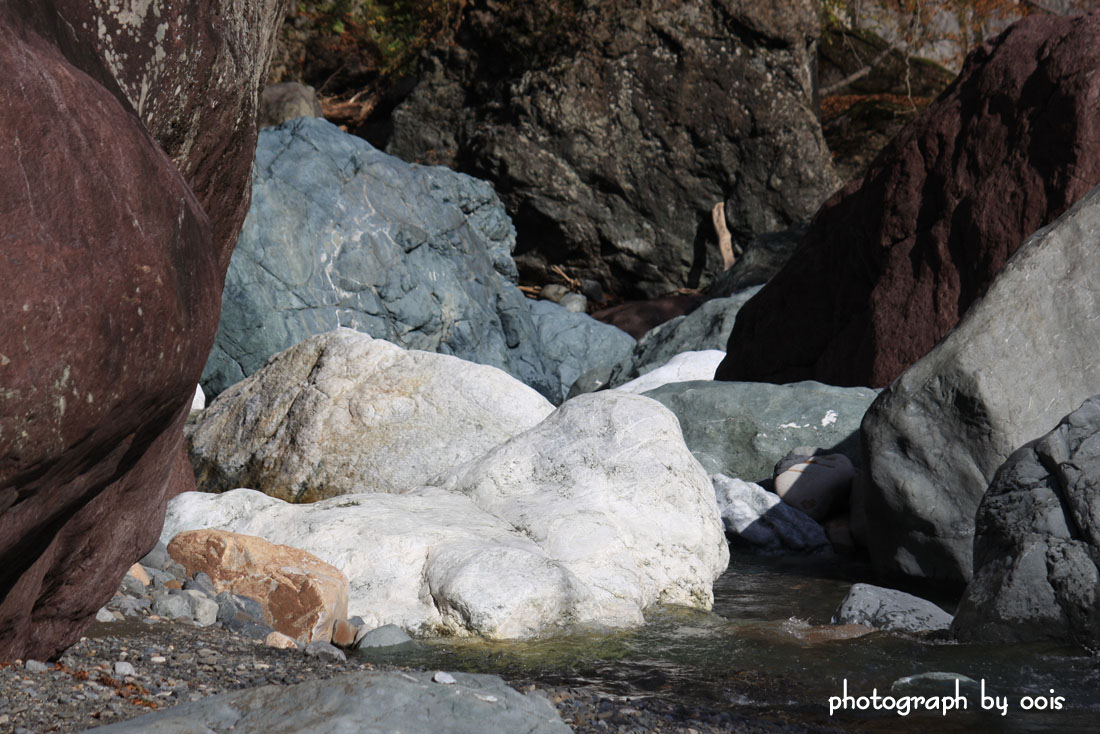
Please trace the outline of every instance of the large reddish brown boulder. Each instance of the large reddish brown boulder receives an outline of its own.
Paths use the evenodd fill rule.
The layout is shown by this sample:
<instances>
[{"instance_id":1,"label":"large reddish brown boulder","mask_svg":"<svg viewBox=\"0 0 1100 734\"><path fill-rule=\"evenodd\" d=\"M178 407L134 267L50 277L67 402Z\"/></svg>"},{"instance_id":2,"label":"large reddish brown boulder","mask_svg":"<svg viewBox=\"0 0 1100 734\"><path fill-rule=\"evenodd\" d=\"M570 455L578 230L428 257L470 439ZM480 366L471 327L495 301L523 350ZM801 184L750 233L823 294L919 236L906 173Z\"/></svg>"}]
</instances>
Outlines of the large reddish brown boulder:
<instances>
[{"instance_id":1,"label":"large reddish brown boulder","mask_svg":"<svg viewBox=\"0 0 1100 734\"><path fill-rule=\"evenodd\" d=\"M247 202L254 133L252 117L272 34L281 17L281 0L172 2L156 0L116 11L78 0L15 0L0 4L0 156L4 288L0 292L0 616L0 659L53 656L77 638L98 608L111 597L127 568L156 542L168 497L194 485L182 440L182 427L216 329L223 275Z\"/></svg>"},{"instance_id":2,"label":"large reddish brown boulder","mask_svg":"<svg viewBox=\"0 0 1100 734\"><path fill-rule=\"evenodd\" d=\"M884 386L932 348L957 322L1027 236L1056 218L1100 181L1100 118L1100 12L1073 18L1034 15L972 51L958 79L879 154L863 179L852 183L822 206L790 263L740 310L716 379L783 382L811 379L838 385Z\"/></svg>"}]
</instances>

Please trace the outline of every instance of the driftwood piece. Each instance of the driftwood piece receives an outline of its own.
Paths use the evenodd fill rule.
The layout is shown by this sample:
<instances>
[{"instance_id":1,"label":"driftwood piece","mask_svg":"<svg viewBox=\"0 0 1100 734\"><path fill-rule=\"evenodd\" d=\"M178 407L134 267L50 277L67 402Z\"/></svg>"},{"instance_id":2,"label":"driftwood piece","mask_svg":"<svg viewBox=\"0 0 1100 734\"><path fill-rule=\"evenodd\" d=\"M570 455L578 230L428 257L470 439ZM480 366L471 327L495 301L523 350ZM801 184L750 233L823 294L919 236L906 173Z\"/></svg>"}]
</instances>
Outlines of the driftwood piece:
<instances>
[{"instance_id":1,"label":"driftwood piece","mask_svg":"<svg viewBox=\"0 0 1100 734\"><path fill-rule=\"evenodd\" d=\"M718 202L712 210L712 220L718 239L719 249L721 253L723 261L723 271L728 270L732 267L736 260L733 250L732 243L732 238L726 223L724 211L724 202Z\"/></svg>"}]
</instances>

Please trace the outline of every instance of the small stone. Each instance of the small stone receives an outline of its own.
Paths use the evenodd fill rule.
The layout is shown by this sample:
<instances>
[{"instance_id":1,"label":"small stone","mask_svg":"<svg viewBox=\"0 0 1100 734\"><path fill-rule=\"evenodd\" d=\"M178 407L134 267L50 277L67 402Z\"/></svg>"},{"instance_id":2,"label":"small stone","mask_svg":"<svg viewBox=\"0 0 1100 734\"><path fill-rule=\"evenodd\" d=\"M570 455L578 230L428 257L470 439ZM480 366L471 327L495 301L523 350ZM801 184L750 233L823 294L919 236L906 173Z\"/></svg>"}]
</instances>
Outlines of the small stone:
<instances>
[{"instance_id":1,"label":"small stone","mask_svg":"<svg viewBox=\"0 0 1100 734\"><path fill-rule=\"evenodd\" d=\"M182 583L190 578L191 578L184 566L174 560L170 560L165 566L165 571Z\"/></svg>"},{"instance_id":2,"label":"small stone","mask_svg":"<svg viewBox=\"0 0 1100 734\"><path fill-rule=\"evenodd\" d=\"M487 702L494 703L498 701L498 698L492 695L488 694L475 693L475 697L480 700Z\"/></svg>"},{"instance_id":3,"label":"small stone","mask_svg":"<svg viewBox=\"0 0 1100 734\"><path fill-rule=\"evenodd\" d=\"M307 656L344 662L347 656L339 649L328 642L319 641L315 641L310 643L304 648L304 652Z\"/></svg>"},{"instance_id":4,"label":"small stone","mask_svg":"<svg viewBox=\"0 0 1100 734\"><path fill-rule=\"evenodd\" d=\"M568 293L560 299L559 304L568 311L578 313L587 313L587 299L582 295L578 293Z\"/></svg>"},{"instance_id":5,"label":"small stone","mask_svg":"<svg viewBox=\"0 0 1100 734\"><path fill-rule=\"evenodd\" d=\"M288 649L297 648L297 642L292 638L280 632L272 631L264 639L264 644L269 647L283 649Z\"/></svg>"},{"instance_id":6,"label":"small stone","mask_svg":"<svg viewBox=\"0 0 1100 734\"><path fill-rule=\"evenodd\" d=\"M27 660L24 664L24 669L32 673L41 673L49 670L49 666L40 661L34 660Z\"/></svg>"},{"instance_id":7,"label":"small stone","mask_svg":"<svg viewBox=\"0 0 1100 734\"><path fill-rule=\"evenodd\" d=\"M262 605L257 601L245 596L223 591L217 594L214 599L219 605L218 621L227 624L233 619L260 624L265 623Z\"/></svg>"},{"instance_id":8,"label":"small stone","mask_svg":"<svg viewBox=\"0 0 1100 734\"><path fill-rule=\"evenodd\" d=\"M448 685L452 685L457 682L453 675L443 671L437 671L433 676L432 680L438 683Z\"/></svg>"},{"instance_id":9,"label":"small stone","mask_svg":"<svg viewBox=\"0 0 1100 734\"><path fill-rule=\"evenodd\" d=\"M224 624L225 628L247 639L254 640L262 640L266 638L269 633L273 631L271 627L265 624L260 624L236 619Z\"/></svg>"},{"instance_id":10,"label":"small stone","mask_svg":"<svg viewBox=\"0 0 1100 734\"><path fill-rule=\"evenodd\" d=\"M134 596L140 596L146 593L146 588L139 580L128 574L123 577L119 587L127 593Z\"/></svg>"},{"instance_id":11,"label":"small stone","mask_svg":"<svg viewBox=\"0 0 1100 734\"><path fill-rule=\"evenodd\" d=\"M412 638L399 626L394 624L389 624L369 631L364 628L360 629L355 645L358 648L380 648L396 646L412 642Z\"/></svg>"},{"instance_id":12,"label":"small stone","mask_svg":"<svg viewBox=\"0 0 1100 734\"><path fill-rule=\"evenodd\" d=\"M199 590L211 598L215 597L218 593L210 576L206 572L199 571L194 576L194 578L185 582L183 588L186 590Z\"/></svg>"},{"instance_id":13,"label":"small stone","mask_svg":"<svg viewBox=\"0 0 1100 734\"><path fill-rule=\"evenodd\" d=\"M163 571L165 565L170 561L170 557L168 556L165 543L159 541L156 545L140 562L144 567Z\"/></svg>"},{"instance_id":14,"label":"small stone","mask_svg":"<svg viewBox=\"0 0 1100 734\"><path fill-rule=\"evenodd\" d=\"M113 613L104 606L97 611L95 618L97 622L106 623L113 622L115 621L115 617Z\"/></svg>"},{"instance_id":15,"label":"small stone","mask_svg":"<svg viewBox=\"0 0 1100 734\"><path fill-rule=\"evenodd\" d=\"M122 661L114 662L113 669L116 676L132 676L136 675L136 671L134 667L130 662Z\"/></svg>"},{"instance_id":16,"label":"small stone","mask_svg":"<svg viewBox=\"0 0 1100 734\"><path fill-rule=\"evenodd\" d=\"M566 286L559 284L549 284L542 287L539 294L540 299L550 301L558 304L562 298L570 292Z\"/></svg>"},{"instance_id":17,"label":"small stone","mask_svg":"<svg viewBox=\"0 0 1100 734\"><path fill-rule=\"evenodd\" d=\"M180 580L174 578L164 582L164 588L169 589L182 590L182 584Z\"/></svg>"},{"instance_id":18,"label":"small stone","mask_svg":"<svg viewBox=\"0 0 1100 734\"><path fill-rule=\"evenodd\" d=\"M192 593L200 595L189 597L190 603L191 615L194 619L197 626L205 627L213 624L217 621L219 606L215 601L207 597L200 591L194 590Z\"/></svg>"},{"instance_id":19,"label":"small stone","mask_svg":"<svg viewBox=\"0 0 1100 734\"><path fill-rule=\"evenodd\" d=\"M139 616L141 611L146 610L150 610L153 602L147 598L140 598L138 599L124 599L119 602L119 611L126 616Z\"/></svg>"},{"instance_id":20,"label":"small stone","mask_svg":"<svg viewBox=\"0 0 1100 734\"><path fill-rule=\"evenodd\" d=\"M154 655L149 658L151 663L158 664L162 664L167 662L166 656L158 655Z\"/></svg>"},{"instance_id":21,"label":"small stone","mask_svg":"<svg viewBox=\"0 0 1100 734\"><path fill-rule=\"evenodd\" d=\"M348 648L354 645L359 631L349 620L341 619L336 621L333 628L331 641L335 646L343 648Z\"/></svg>"},{"instance_id":22,"label":"small stone","mask_svg":"<svg viewBox=\"0 0 1100 734\"><path fill-rule=\"evenodd\" d=\"M181 594L163 594L156 597L153 603L152 608L153 614L173 620L187 618L191 616L191 606L189 602L189 598Z\"/></svg>"},{"instance_id":23,"label":"small stone","mask_svg":"<svg viewBox=\"0 0 1100 734\"><path fill-rule=\"evenodd\" d=\"M150 576L140 563L135 563L127 570L127 575L132 577L141 583L143 587L147 587L153 582Z\"/></svg>"}]
</instances>

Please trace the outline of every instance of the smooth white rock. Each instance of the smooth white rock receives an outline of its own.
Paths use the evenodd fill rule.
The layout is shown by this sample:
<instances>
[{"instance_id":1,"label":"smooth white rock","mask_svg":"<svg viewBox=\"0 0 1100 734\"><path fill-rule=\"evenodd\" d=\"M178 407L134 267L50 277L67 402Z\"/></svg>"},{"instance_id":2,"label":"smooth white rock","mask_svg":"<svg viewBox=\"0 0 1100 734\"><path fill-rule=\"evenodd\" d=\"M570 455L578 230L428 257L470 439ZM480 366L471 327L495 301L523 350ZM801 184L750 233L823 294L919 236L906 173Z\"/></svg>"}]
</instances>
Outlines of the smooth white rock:
<instances>
[{"instance_id":1,"label":"smooth white rock","mask_svg":"<svg viewBox=\"0 0 1100 734\"><path fill-rule=\"evenodd\" d=\"M628 394L602 393L574 399L535 427L437 480L441 486L424 487L399 495L372 493L348 495L305 505L289 504L254 491L239 489L220 494L184 493L171 500L161 538L166 542L183 529L214 528L252 535L305 550L340 569L349 578L349 610L372 628L392 623L419 634L476 634L491 638L525 637L576 624L621 627L642 623L642 609L658 601L710 608L713 582L728 564L728 551L710 482L684 444L674 415L654 400Z\"/></svg>"},{"instance_id":2,"label":"smooth white rock","mask_svg":"<svg viewBox=\"0 0 1100 734\"><path fill-rule=\"evenodd\" d=\"M675 415L654 400L627 393L608 391L583 395L566 402L542 423L463 466L433 480L440 487L469 496L480 508L501 518L540 546L551 559L562 564L590 590L597 608L591 617L615 625L642 623L642 609L654 603L671 603L709 609L713 601L712 582L728 567L729 553L710 480L685 444Z\"/></svg>"},{"instance_id":3,"label":"smooth white rock","mask_svg":"<svg viewBox=\"0 0 1100 734\"><path fill-rule=\"evenodd\" d=\"M715 350L703 350L682 352L673 357L663 365L613 389L618 391L639 394L666 384L699 380L712 380L719 364L726 355L725 351Z\"/></svg>"},{"instance_id":4,"label":"smooth white rock","mask_svg":"<svg viewBox=\"0 0 1100 734\"><path fill-rule=\"evenodd\" d=\"M198 592L198 596L194 595L190 595L190 600L191 613L196 625L202 627L208 626L214 624L217 620L219 608L218 604L213 600Z\"/></svg>"},{"instance_id":5,"label":"smooth white rock","mask_svg":"<svg viewBox=\"0 0 1100 734\"><path fill-rule=\"evenodd\" d=\"M264 368L222 393L189 430L199 489L213 492L246 486L289 501L310 501L366 491L399 493L423 485L431 476L476 457L496 445L540 422L554 407L538 393L501 370L441 354L406 349L350 329L339 329L309 338L272 358Z\"/></svg>"},{"instance_id":6,"label":"smooth white rock","mask_svg":"<svg viewBox=\"0 0 1100 734\"><path fill-rule=\"evenodd\" d=\"M468 498L436 488L423 488L401 495L372 493L349 495L304 505L290 504L244 488L220 494L184 493L170 501L162 538L168 540L184 529L213 528L252 535L307 551L340 569L349 579L349 613L360 615L369 628L393 624L420 634L476 634L492 638L529 637L557 624L589 621L580 609L589 593L562 565L550 560L538 546L506 522L477 508Z\"/></svg>"}]
</instances>

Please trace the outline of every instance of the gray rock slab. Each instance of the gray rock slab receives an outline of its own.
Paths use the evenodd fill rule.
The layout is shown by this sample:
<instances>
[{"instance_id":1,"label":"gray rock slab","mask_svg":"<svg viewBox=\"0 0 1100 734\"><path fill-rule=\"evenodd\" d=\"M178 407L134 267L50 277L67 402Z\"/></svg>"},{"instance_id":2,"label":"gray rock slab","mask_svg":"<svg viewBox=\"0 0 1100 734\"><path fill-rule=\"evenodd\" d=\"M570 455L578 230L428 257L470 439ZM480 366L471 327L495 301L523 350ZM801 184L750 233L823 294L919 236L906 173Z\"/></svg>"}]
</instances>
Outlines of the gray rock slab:
<instances>
[{"instance_id":1,"label":"gray rock slab","mask_svg":"<svg viewBox=\"0 0 1100 734\"><path fill-rule=\"evenodd\" d=\"M272 734L299 734L303 732L355 732L359 734L391 734L395 732L446 732L450 734L484 734L488 732L523 732L527 734L569 734L570 728L563 723L551 704L542 696L518 694L497 676L454 673L455 685L442 685L431 681L432 672L410 673L367 671L288 686L272 685L218 695L93 730L98 734L211 734L232 731Z\"/></svg>"},{"instance_id":2,"label":"gray rock slab","mask_svg":"<svg viewBox=\"0 0 1100 734\"><path fill-rule=\"evenodd\" d=\"M379 648L392 647L409 643L414 640L399 625L389 624L370 630L363 629L357 636L355 646L357 648Z\"/></svg>"},{"instance_id":3,"label":"gray rock slab","mask_svg":"<svg viewBox=\"0 0 1100 734\"><path fill-rule=\"evenodd\" d=\"M902 591L861 583L853 585L834 613L832 624L864 624L888 631L921 632L949 629L953 617L933 603Z\"/></svg>"},{"instance_id":4,"label":"gray rock slab","mask_svg":"<svg viewBox=\"0 0 1100 734\"><path fill-rule=\"evenodd\" d=\"M1021 447L999 468L977 511L974 550L974 575L960 602L952 632L959 640L1007 643L1054 639L1094 647L1100 640L1100 487L1100 395L1089 399L1044 436Z\"/></svg>"},{"instance_id":5,"label":"gray rock slab","mask_svg":"<svg viewBox=\"0 0 1100 734\"><path fill-rule=\"evenodd\" d=\"M531 302L531 313L542 347L542 353L551 370L555 385L560 385L560 390L551 397L552 402L561 402L581 375L593 370L609 369L630 356L636 343L633 337L615 326L598 321L583 313L576 313L548 300Z\"/></svg>"},{"instance_id":6,"label":"gray rock slab","mask_svg":"<svg viewBox=\"0 0 1100 734\"><path fill-rule=\"evenodd\" d=\"M814 382L804 382L782 385L704 381L670 383L643 394L667 406L679 419L685 442L709 474L721 474L751 481L770 478L775 464L792 449L805 445L828 447L830 453L843 453L858 467L860 458L858 429L864 413L878 392L869 388L841 388Z\"/></svg>"},{"instance_id":7,"label":"gray rock slab","mask_svg":"<svg viewBox=\"0 0 1100 734\"><path fill-rule=\"evenodd\" d=\"M313 335L344 326L411 348L454 355L475 362L499 367L548 396L554 392L539 355L538 340L526 300L515 284L517 273L511 255L516 233L490 184L443 168L409 165L320 119L302 118L260 132L254 170L252 201L227 274L218 334L201 382L208 395L215 395L259 369L269 357Z\"/></svg>"},{"instance_id":8,"label":"gray rock slab","mask_svg":"<svg viewBox=\"0 0 1100 734\"><path fill-rule=\"evenodd\" d=\"M867 454L866 507L870 556L880 572L965 582L971 578L975 514L996 470L1016 448L1044 433L1096 391L1100 380L1100 264L1095 245L1100 234L1100 190L1094 189L1060 218L1028 239L1008 262L983 297L973 304L955 330L891 384L869 410L861 429Z\"/></svg>"}]
</instances>

